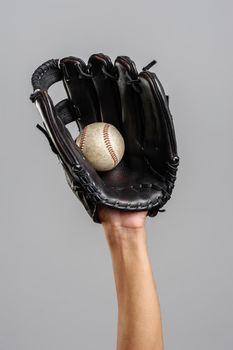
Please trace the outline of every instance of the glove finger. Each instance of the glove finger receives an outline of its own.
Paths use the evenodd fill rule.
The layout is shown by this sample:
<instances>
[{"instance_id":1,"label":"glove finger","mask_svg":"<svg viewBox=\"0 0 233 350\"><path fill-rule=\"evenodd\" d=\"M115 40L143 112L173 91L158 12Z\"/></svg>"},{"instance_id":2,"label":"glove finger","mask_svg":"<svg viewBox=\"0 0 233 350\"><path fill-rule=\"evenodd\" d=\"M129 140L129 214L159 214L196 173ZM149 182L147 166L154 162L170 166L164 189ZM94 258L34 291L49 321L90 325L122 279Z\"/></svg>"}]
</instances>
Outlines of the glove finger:
<instances>
[{"instance_id":1,"label":"glove finger","mask_svg":"<svg viewBox=\"0 0 233 350\"><path fill-rule=\"evenodd\" d=\"M139 92L137 88L137 81L138 73L134 62L127 56L118 56L114 63L117 68L119 73L118 86L120 94L121 103L122 126L126 147L126 153L129 155L128 160L131 162L135 162L137 158L139 160L142 153L142 143L144 127L144 121L141 115L142 111L140 99Z\"/></svg>"},{"instance_id":2,"label":"glove finger","mask_svg":"<svg viewBox=\"0 0 233 350\"><path fill-rule=\"evenodd\" d=\"M164 163L168 160L175 159L177 155L175 135L172 118L169 108L167 98L160 82L154 73L148 71L144 71L139 74L139 76L141 91L141 99L143 111L144 123L144 134L143 145L145 154L152 162L154 164L158 166L159 163Z\"/></svg>"},{"instance_id":3,"label":"glove finger","mask_svg":"<svg viewBox=\"0 0 233 350\"><path fill-rule=\"evenodd\" d=\"M121 114L120 97L117 83L118 73L112 63L111 59L106 55L102 53L97 53L99 54L94 54L89 57L88 64L90 67L90 71L93 76L93 83L95 87L98 98L101 118L101 121L112 124L122 133Z\"/></svg>"},{"instance_id":4,"label":"glove finger","mask_svg":"<svg viewBox=\"0 0 233 350\"><path fill-rule=\"evenodd\" d=\"M92 79L92 75L89 73L87 65L79 58L71 56L70 57L66 57L60 60L60 67L62 71L63 81L64 86L66 90L71 106L74 115L75 115L80 128L83 129L87 125L91 123L100 121L100 112L98 100L95 88Z\"/></svg>"}]
</instances>

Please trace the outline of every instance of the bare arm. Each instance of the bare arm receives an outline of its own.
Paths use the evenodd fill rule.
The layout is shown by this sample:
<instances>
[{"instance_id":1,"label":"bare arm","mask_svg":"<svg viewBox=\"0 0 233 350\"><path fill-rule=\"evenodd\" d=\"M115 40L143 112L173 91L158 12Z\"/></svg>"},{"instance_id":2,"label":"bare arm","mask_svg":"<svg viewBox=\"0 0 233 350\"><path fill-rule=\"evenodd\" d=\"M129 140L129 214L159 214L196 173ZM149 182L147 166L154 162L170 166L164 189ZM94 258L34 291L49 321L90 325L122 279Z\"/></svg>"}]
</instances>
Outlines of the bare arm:
<instances>
[{"instance_id":1,"label":"bare arm","mask_svg":"<svg viewBox=\"0 0 233 350\"><path fill-rule=\"evenodd\" d=\"M111 253L118 303L118 321L117 350L163 350L162 330L158 297L149 259L147 247L147 237L145 229L145 224L146 212L124 212L119 210L103 207L100 211L100 215L108 245Z\"/></svg>"}]
</instances>

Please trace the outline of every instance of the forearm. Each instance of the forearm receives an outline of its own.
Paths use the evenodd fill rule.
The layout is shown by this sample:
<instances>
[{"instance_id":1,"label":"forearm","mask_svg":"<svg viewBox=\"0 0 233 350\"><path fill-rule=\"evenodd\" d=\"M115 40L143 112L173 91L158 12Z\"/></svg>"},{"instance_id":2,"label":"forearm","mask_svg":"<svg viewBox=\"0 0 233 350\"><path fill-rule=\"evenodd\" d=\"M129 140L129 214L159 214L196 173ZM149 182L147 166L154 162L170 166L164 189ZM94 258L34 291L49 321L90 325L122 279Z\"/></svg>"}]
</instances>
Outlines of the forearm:
<instances>
[{"instance_id":1,"label":"forearm","mask_svg":"<svg viewBox=\"0 0 233 350\"><path fill-rule=\"evenodd\" d=\"M133 229L105 227L105 232L107 240L109 244L112 260L117 293L118 307L118 335L117 350L162 350L162 332L159 303L148 254L146 233L144 229Z\"/></svg>"}]
</instances>

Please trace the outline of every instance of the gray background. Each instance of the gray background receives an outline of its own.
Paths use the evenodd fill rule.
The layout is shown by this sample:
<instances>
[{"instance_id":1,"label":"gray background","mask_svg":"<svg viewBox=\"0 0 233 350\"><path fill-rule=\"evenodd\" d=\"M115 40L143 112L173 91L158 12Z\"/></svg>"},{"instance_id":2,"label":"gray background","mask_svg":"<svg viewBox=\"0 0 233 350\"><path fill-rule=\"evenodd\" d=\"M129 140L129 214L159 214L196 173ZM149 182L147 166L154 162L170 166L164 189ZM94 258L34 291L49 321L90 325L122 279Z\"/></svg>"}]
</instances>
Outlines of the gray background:
<instances>
[{"instance_id":1,"label":"gray background","mask_svg":"<svg viewBox=\"0 0 233 350\"><path fill-rule=\"evenodd\" d=\"M66 183L62 168L43 135L34 127L40 118L35 106L29 101L31 74L35 68L47 59L75 55L87 60L91 53L103 52L113 59L120 54L129 55L140 69L154 58L159 61L153 69L158 75L170 97L170 104L174 119L181 162L173 196L166 206L167 212L147 221L148 239L151 260L159 291L166 349L193 350L233 349L232 323L233 319L232 244L232 88L233 84L232 69L233 56L232 41L233 28L232 21L233 8L231 1L184 0L168 1L79 1L32 1L4 2L1 6L1 77L0 81L1 103L1 212L0 259L0 350L114 349L116 340L117 304L110 256L101 226L93 223Z\"/></svg>"}]
</instances>

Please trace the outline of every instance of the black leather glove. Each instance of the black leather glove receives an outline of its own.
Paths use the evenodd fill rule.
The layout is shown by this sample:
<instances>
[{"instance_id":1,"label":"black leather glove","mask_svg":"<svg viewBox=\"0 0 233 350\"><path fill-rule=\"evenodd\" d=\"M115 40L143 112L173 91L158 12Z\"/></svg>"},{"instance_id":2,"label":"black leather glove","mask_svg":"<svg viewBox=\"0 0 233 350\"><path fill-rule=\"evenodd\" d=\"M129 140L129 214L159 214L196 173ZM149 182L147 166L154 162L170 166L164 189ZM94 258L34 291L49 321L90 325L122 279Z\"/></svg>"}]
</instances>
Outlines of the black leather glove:
<instances>
[{"instance_id":1,"label":"black leather glove","mask_svg":"<svg viewBox=\"0 0 233 350\"><path fill-rule=\"evenodd\" d=\"M102 204L115 208L130 211L148 210L148 216L155 216L158 212L169 199L174 187L179 160L172 117L168 105L168 99L161 84L156 75L148 70L157 62L153 61L138 74L135 64L128 56L118 56L113 64L110 58L102 53L90 55L87 66L81 58L71 57L66 57L60 60L54 59L48 61L37 68L32 77L33 93L30 99L36 103L42 117L44 127L36 125L45 134L53 151L59 159L63 167L69 185L84 206L88 213L96 223L100 223L98 215L98 206ZM125 141L125 153L119 164L113 170L101 172L95 170L84 156L72 137L66 125L75 121L78 127L77 134L88 124L101 121L112 124L119 130ZM54 106L48 91L50 85L62 80L68 97Z\"/></svg>"}]
</instances>

